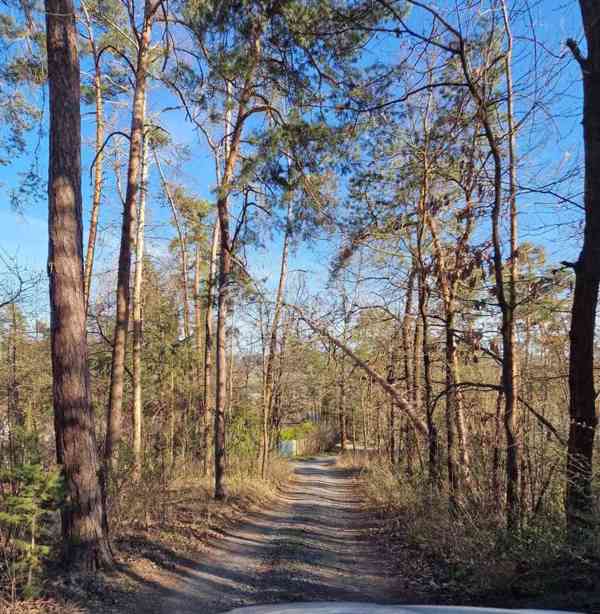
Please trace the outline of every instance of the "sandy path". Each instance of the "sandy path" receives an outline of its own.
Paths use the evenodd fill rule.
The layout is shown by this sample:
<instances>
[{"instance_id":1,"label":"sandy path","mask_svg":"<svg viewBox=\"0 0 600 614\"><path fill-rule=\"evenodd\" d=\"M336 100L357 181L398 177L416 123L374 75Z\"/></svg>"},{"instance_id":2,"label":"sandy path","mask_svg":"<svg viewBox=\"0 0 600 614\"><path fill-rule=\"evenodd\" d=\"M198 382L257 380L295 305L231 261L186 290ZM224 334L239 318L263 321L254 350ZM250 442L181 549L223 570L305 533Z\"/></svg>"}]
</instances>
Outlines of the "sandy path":
<instances>
[{"instance_id":1,"label":"sandy path","mask_svg":"<svg viewBox=\"0 0 600 614\"><path fill-rule=\"evenodd\" d=\"M352 472L336 467L334 457L321 457L296 463L293 477L277 505L266 511L249 514L246 521L210 544L201 562L182 563L175 572L179 580L163 591L160 603L148 604L149 611L165 614L210 614L222 612L239 606L299 600L318 601L373 601L388 603L401 600L384 553L369 533L374 523L361 511Z\"/></svg>"}]
</instances>

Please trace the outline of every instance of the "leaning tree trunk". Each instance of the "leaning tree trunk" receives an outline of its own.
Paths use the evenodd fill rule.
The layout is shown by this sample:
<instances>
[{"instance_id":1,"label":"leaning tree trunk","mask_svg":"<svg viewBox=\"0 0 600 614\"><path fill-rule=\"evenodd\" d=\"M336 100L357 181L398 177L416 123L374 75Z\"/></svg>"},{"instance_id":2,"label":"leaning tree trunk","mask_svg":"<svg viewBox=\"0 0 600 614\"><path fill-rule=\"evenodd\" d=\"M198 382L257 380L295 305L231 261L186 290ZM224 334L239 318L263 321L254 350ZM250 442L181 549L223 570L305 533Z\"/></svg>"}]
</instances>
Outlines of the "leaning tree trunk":
<instances>
[{"instance_id":1,"label":"leaning tree trunk","mask_svg":"<svg viewBox=\"0 0 600 614\"><path fill-rule=\"evenodd\" d=\"M575 289L573 301L570 340L569 387L570 393L570 425L568 445L566 511L568 529L572 538L577 539L581 529L590 524L592 508L592 478L594 438L598 420L595 407L594 366L594 338L600 274L600 32L598 26L600 22L600 5L593 0L580 0L580 4L588 51L587 57L583 56L575 42L570 40L568 44L582 69L584 98L583 118L585 153L585 218L583 247L578 260L573 266L575 273Z\"/></svg>"},{"instance_id":2,"label":"leaning tree trunk","mask_svg":"<svg viewBox=\"0 0 600 614\"><path fill-rule=\"evenodd\" d=\"M298 317L308 325L313 331L329 341L336 348L340 350L358 367L365 371L371 378L376 383L395 401L396 405L410 420L417 431L423 436L427 436L428 432L426 424L415 410L411 403L399 393L397 389L371 367L367 362L363 360L345 343L335 337L324 327L305 315L301 308L295 305L287 305L297 313Z\"/></svg>"},{"instance_id":3,"label":"leaning tree trunk","mask_svg":"<svg viewBox=\"0 0 600 614\"><path fill-rule=\"evenodd\" d=\"M107 415L107 426L104 453L105 473L114 460L114 452L122 437L122 414L126 349L128 333L130 308L130 289L131 255L132 247L135 243L135 224L136 210L140 181L140 171L142 156L142 142L143 138L148 60L152 21L151 16L147 14L144 21L144 26L140 36L137 61L136 78L132 113L126 195L124 206L119 259L116 298L116 318L113 345L110 388Z\"/></svg>"},{"instance_id":4,"label":"leaning tree trunk","mask_svg":"<svg viewBox=\"0 0 600 614\"><path fill-rule=\"evenodd\" d=\"M103 511L92 410L90 404L84 297L81 176L80 75L74 7L71 0L45 0L46 15L50 124L48 197L49 201L49 249L48 266L51 319L51 346L57 459L63 468L68 505L62 509L62 527L64 558L70 567L79 571L93 571L99 568L112 566L112 555L103 522Z\"/></svg>"}]
</instances>

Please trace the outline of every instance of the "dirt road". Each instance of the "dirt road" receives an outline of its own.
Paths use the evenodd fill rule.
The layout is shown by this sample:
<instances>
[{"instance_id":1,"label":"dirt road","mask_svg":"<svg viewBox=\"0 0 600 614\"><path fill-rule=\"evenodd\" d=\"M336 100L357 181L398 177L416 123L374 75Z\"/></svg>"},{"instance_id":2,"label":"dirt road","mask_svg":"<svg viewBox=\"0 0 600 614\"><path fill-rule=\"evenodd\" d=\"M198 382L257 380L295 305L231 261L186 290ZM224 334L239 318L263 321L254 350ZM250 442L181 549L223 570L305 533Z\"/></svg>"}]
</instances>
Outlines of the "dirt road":
<instances>
[{"instance_id":1,"label":"dirt road","mask_svg":"<svg viewBox=\"0 0 600 614\"><path fill-rule=\"evenodd\" d=\"M215 614L239 606L301 600L316 601L334 600L392 602L402 601L384 550L372 536L373 522L361 509L352 472L336 467L334 457L320 457L296 463L293 477L278 503L269 510L249 514L246 521L210 544L201 562L181 564L175 574L178 579L172 586L161 591L160 603L149 603L146 611L164 614Z\"/></svg>"}]
</instances>

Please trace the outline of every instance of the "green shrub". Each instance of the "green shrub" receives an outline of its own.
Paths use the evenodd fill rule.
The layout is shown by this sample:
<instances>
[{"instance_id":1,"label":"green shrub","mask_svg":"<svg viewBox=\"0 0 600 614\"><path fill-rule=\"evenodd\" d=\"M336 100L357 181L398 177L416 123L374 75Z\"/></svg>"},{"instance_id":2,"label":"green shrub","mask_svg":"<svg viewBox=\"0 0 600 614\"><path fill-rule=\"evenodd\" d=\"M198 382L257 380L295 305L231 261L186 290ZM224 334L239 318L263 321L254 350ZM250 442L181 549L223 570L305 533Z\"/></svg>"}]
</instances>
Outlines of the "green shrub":
<instances>
[{"instance_id":1,"label":"green shrub","mask_svg":"<svg viewBox=\"0 0 600 614\"><path fill-rule=\"evenodd\" d=\"M63 480L59 469L46 470L40 463L24 463L12 469L4 469L0 475L0 480L3 486L11 494L4 496L0 502L0 530L2 534L4 556L0 563L5 584L2 588L9 591L12 596L21 590L25 596L34 596L39 590L37 581L43 558L49 554L48 538L51 517L58 509L64 497Z\"/></svg>"},{"instance_id":2,"label":"green shrub","mask_svg":"<svg viewBox=\"0 0 600 614\"><path fill-rule=\"evenodd\" d=\"M305 421L300 424L292 426L287 427L281 430L281 440L286 441L295 440L299 440L303 439L315 431L317 427L315 424L309 421Z\"/></svg>"}]
</instances>

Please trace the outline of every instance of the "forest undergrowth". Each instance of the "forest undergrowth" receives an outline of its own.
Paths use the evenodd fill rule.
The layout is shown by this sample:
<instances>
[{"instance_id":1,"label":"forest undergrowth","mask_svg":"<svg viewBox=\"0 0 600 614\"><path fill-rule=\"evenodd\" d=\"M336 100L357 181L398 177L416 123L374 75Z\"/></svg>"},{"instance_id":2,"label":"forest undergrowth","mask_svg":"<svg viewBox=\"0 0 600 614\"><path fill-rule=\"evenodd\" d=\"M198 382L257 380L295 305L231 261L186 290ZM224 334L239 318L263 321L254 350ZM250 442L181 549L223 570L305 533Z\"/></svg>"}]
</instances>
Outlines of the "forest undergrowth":
<instances>
[{"instance_id":1,"label":"forest undergrowth","mask_svg":"<svg viewBox=\"0 0 600 614\"><path fill-rule=\"evenodd\" d=\"M116 475L111 488L111 521L112 546L116 563L115 570L94 575L63 574L59 562L59 522L54 523L56 531L46 536L49 553L37 571L31 591L25 593L17 588L22 582L18 569L13 567L13 574L5 574L6 580L0 591L0 613L5 614L80 614L87 612L129 611L135 604L140 586L156 581L161 573L174 570L181 558L192 559L199 556L208 539L242 518L247 511L266 504L275 497L279 487L289 480L291 466L286 460L274 458L265 480L239 467L230 474L226 499L217 502L212 496L212 476L203 476L202 468L176 465L166 474L148 475L135 484L128 477L131 473L124 468L121 475Z\"/></svg>"},{"instance_id":2,"label":"forest undergrowth","mask_svg":"<svg viewBox=\"0 0 600 614\"><path fill-rule=\"evenodd\" d=\"M496 508L481 495L475 495L454 513L448 506L448 498L431 487L426 475L408 475L402 466L392 467L387 459L348 452L338 458L338 465L358 469L358 484L366 506L381 518L380 538L392 552L400 568L416 582L428 584L431 592L431 603L440 603L494 607L522 607L568 609L572 611L600 613L600 522L590 527L581 548L569 544L558 502L554 511L551 501L531 517L522 519L520 530L511 536L507 533L499 501Z\"/></svg>"}]
</instances>

